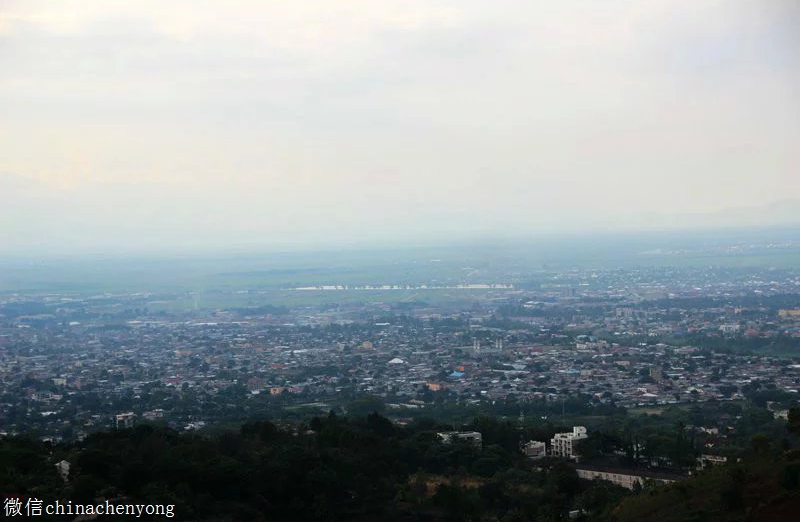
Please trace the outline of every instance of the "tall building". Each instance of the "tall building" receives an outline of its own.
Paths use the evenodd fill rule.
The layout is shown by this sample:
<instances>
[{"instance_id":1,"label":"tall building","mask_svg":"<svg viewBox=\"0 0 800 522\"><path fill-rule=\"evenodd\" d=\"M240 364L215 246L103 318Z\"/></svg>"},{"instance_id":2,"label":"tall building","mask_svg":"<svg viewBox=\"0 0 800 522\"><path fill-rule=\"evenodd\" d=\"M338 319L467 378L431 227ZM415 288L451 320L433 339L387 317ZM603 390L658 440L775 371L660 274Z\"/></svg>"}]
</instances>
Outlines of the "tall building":
<instances>
[{"instance_id":1,"label":"tall building","mask_svg":"<svg viewBox=\"0 0 800 522\"><path fill-rule=\"evenodd\" d=\"M556 433L551 440L551 456L576 459L575 448L575 443L588 437L586 428L582 426L575 426L572 432Z\"/></svg>"}]
</instances>

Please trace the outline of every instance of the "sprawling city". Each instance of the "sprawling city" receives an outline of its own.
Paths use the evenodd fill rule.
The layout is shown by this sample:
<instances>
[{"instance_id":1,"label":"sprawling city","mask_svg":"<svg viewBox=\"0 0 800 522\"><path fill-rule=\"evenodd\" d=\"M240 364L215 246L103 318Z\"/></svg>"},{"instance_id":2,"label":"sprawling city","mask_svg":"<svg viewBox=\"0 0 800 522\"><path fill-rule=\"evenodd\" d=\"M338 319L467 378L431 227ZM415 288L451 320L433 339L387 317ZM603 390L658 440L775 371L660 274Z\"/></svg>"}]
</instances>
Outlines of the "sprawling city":
<instances>
[{"instance_id":1,"label":"sprawling city","mask_svg":"<svg viewBox=\"0 0 800 522\"><path fill-rule=\"evenodd\" d=\"M614 411L615 407L655 413L711 402L733 402L769 395L774 418L784 418L800 387L800 271L787 268L740 269L709 266L663 267L599 268L541 269L503 281L445 286L438 280L374 291L339 285L287 289L314 304L208 307L194 303L185 310L170 308L177 296L154 291L136 292L5 294L0 305L4 432L14 434L32 430L53 441L83 439L91 432L141 420L158 421L179 431L284 411L313 413L344 412L364 400L402 423L448 407L466 412L501 411L506 415L557 419L581 400L578 410ZM735 429L730 418L717 418L697 430L713 430L712 445L724 450L726 433ZM262 288L235 289L228 298L258 303ZM460 267L468 282L481 277L482 268ZM791 243L784 248L797 256L800 243ZM337 291L354 301L337 303Z\"/></svg>"},{"instance_id":2,"label":"sprawling city","mask_svg":"<svg viewBox=\"0 0 800 522\"><path fill-rule=\"evenodd\" d=\"M429 516L453 511L437 493L445 483L458 504L494 483L511 487L496 475L517 469L547 477L563 472L588 485L554 508L573 518L627 520L625 498L644 489L686 484L749 458L800 445L790 429L797 430L800 395L800 243L785 229L768 237L743 234L739 241L702 236L680 241L657 235L636 252L629 239L608 238L600 251L617 253L610 263L577 253L567 266L547 261L535 252L555 245L526 248L505 245L343 253L331 264L329 254L262 255L243 259L121 264L130 279L108 281L103 272L114 261L6 262L0 306L0 419L6 440L28 439L51 450L52 474L85 473L94 466L74 449L93 447L104 433L219 439L259 422L313 445L322 443L328 422L378 423L383 443L414 436L455 455L435 457L418 454L418 466L400 473L406 483L392 495L423 495L409 505L399 499L392 516ZM324 508L347 518L351 509L326 504ZM34 288L44 277L55 291ZM92 498L109 498L85 484ZM170 285L161 282L166 273L175 275ZM184 508L176 516L201 515ZM299 513L285 505L275 512Z\"/></svg>"}]
</instances>

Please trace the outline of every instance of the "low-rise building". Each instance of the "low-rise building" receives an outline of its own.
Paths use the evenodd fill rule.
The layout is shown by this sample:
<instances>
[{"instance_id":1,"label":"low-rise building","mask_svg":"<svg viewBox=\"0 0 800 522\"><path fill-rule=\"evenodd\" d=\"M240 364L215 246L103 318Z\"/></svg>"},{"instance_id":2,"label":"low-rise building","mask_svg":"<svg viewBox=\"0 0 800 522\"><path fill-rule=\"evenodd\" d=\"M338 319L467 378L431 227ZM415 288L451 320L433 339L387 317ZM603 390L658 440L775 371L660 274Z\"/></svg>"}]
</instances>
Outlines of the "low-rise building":
<instances>
[{"instance_id":1,"label":"low-rise building","mask_svg":"<svg viewBox=\"0 0 800 522\"><path fill-rule=\"evenodd\" d=\"M114 422L115 428L120 429L129 428L134 426L136 415L132 412L128 412L115 415Z\"/></svg>"},{"instance_id":2,"label":"low-rise building","mask_svg":"<svg viewBox=\"0 0 800 522\"><path fill-rule=\"evenodd\" d=\"M473 431L469 432L449 431L451 432L439 432L437 434L442 441L446 443L450 443L457 439L470 441L478 447L482 447L482 433Z\"/></svg>"},{"instance_id":3,"label":"low-rise building","mask_svg":"<svg viewBox=\"0 0 800 522\"><path fill-rule=\"evenodd\" d=\"M703 469L714 466L724 465L727 461L727 457L707 454L702 454L698 459L698 468Z\"/></svg>"},{"instance_id":4,"label":"low-rise building","mask_svg":"<svg viewBox=\"0 0 800 522\"><path fill-rule=\"evenodd\" d=\"M615 468L600 466L594 466L582 465L575 468L579 478L590 480L605 480L627 489L634 490L636 483L640 486L644 486L648 483L665 484L674 482L687 478L681 475L648 470L637 470L625 468Z\"/></svg>"},{"instance_id":5,"label":"low-rise building","mask_svg":"<svg viewBox=\"0 0 800 522\"><path fill-rule=\"evenodd\" d=\"M523 445L522 451L528 458L533 459L537 459L542 458L546 456L546 443L541 441L536 441L532 440Z\"/></svg>"}]
</instances>

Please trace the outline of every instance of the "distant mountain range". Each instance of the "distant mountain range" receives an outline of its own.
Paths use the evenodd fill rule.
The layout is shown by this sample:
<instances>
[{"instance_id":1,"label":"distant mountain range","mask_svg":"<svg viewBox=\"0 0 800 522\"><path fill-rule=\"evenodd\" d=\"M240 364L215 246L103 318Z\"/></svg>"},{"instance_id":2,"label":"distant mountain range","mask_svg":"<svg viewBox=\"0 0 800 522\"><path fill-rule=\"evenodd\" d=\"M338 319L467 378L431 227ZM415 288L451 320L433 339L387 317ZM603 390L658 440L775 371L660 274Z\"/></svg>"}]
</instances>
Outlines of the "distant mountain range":
<instances>
[{"instance_id":1,"label":"distant mountain range","mask_svg":"<svg viewBox=\"0 0 800 522\"><path fill-rule=\"evenodd\" d=\"M715 228L767 227L776 226L800 225L800 200L788 199L767 204L729 208L721 211L704 213L705 212L675 214L663 213L648 213L642 216L642 228L694 228L698 229Z\"/></svg>"}]
</instances>

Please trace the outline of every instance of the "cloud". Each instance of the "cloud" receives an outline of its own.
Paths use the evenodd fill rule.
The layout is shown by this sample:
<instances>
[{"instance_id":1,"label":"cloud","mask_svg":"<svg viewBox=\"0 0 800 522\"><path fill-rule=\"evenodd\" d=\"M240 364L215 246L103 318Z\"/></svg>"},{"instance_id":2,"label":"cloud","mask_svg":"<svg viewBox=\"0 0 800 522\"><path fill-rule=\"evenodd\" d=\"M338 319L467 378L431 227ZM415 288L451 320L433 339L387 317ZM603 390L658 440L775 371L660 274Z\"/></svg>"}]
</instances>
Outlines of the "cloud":
<instances>
[{"instance_id":1,"label":"cloud","mask_svg":"<svg viewBox=\"0 0 800 522\"><path fill-rule=\"evenodd\" d=\"M38 184L13 196L30 204L8 206L27 218L17 220L6 210L6 238L21 245L35 228L41 236L49 227L81 231L87 245L113 245L115 228L168 245L200 228L215 232L208 237L231 237L313 241L334 237L375 237L384 233L448 235L460 230L502 231L617 224L652 209L697 213L800 197L797 177L800 100L794 88L800 77L795 3L736 1L504 1L321 1L295 2L143 1L22 2L6 1L0 14L0 143L0 172L15 173ZM73 217L36 221L38 215Z\"/></svg>"}]
</instances>

